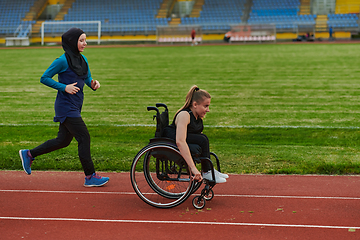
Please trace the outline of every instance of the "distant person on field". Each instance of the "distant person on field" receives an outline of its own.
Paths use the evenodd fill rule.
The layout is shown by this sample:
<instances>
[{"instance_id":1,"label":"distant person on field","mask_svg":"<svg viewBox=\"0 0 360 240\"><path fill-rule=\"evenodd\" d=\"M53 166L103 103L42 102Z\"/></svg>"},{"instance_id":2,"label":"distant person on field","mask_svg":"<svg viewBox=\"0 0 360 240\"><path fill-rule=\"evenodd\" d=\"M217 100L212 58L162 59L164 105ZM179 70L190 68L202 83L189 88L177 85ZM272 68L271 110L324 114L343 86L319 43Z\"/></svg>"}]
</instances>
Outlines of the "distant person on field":
<instances>
[{"instance_id":1,"label":"distant person on field","mask_svg":"<svg viewBox=\"0 0 360 240\"><path fill-rule=\"evenodd\" d=\"M331 25L329 28L329 40L333 40L333 29Z\"/></svg>"},{"instance_id":2,"label":"distant person on field","mask_svg":"<svg viewBox=\"0 0 360 240\"><path fill-rule=\"evenodd\" d=\"M224 41L226 42L230 42L231 36L232 34L230 30L229 32L225 33L224 37Z\"/></svg>"},{"instance_id":3,"label":"distant person on field","mask_svg":"<svg viewBox=\"0 0 360 240\"><path fill-rule=\"evenodd\" d=\"M202 151L201 153L201 157L211 158L210 157L209 141L207 136L202 133L204 127L203 124L203 119L209 110L211 96L206 90L199 89L195 84L189 91L186 97L186 101L183 107L178 110L173 120L172 124L164 129L164 136L169 138L175 140L182 156L188 165L190 170L194 176L194 180L200 181L204 178L212 181L211 166L206 161L202 166L203 175L198 171L192 158L188 144L196 144L200 146ZM214 169L216 183L224 183L229 176L226 174L221 173Z\"/></svg>"},{"instance_id":4,"label":"distant person on field","mask_svg":"<svg viewBox=\"0 0 360 240\"><path fill-rule=\"evenodd\" d=\"M87 128L81 116L81 111L84 97L83 88L85 84L95 91L100 87L100 83L92 78L86 57L81 54L86 46L86 35L80 28L71 28L62 35L62 46L65 53L55 60L44 73L41 78L40 82L58 91L55 103L55 113L54 122L60 122L57 138L49 140L31 150L20 150L19 152L23 168L27 174L31 175L31 165L36 157L68 146L74 137L78 143L78 153L85 175L85 181L84 186L88 187L101 186L108 182L109 178L96 175L90 151L90 136ZM58 82L51 78L58 73Z\"/></svg>"},{"instance_id":5,"label":"distant person on field","mask_svg":"<svg viewBox=\"0 0 360 240\"><path fill-rule=\"evenodd\" d=\"M196 45L197 44L195 40L196 34L195 28L194 30L193 28L191 32L192 46L195 44Z\"/></svg>"}]
</instances>

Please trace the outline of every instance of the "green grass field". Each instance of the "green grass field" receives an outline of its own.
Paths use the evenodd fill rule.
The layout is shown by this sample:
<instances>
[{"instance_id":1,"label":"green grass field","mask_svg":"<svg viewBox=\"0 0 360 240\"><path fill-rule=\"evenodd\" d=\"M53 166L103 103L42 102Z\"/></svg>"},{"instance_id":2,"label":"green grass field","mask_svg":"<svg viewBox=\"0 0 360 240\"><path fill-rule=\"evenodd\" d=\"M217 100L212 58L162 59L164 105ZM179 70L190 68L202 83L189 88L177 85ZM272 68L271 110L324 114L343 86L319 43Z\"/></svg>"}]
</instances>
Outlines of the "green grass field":
<instances>
[{"instance_id":1,"label":"green grass field","mask_svg":"<svg viewBox=\"0 0 360 240\"><path fill-rule=\"evenodd\" d=\"M92 139L92 154L97 171L128 171L135 155L155 133L151 114L145 108L158 102L166 103L170 110L170 118L183 103L188 90L194 84L209 91L212 96L210 111L205 120L206 127L204 133L210 137L211 150L220 156L223 171L233 173L352 174L360 173L360 130L359 45L355 44L265 44L259 45L199 46L164 47L96 48L90 46L83 52L89 61L93 78L100 81L102 87L95 92L85 88L85 98L82 115L88 126ZM42 48L0 49L0 107L0 169L21 169L18 149L32 148L45 141L56 136L58 125L52 122L54 114L53 105L57 92L38 82L42 74L55 58L64 52L59 48ZM77 144L74 140L68 148L38 157L32 168L36 170L82 170L77 155Z\"/></svg>"}]
</instances>

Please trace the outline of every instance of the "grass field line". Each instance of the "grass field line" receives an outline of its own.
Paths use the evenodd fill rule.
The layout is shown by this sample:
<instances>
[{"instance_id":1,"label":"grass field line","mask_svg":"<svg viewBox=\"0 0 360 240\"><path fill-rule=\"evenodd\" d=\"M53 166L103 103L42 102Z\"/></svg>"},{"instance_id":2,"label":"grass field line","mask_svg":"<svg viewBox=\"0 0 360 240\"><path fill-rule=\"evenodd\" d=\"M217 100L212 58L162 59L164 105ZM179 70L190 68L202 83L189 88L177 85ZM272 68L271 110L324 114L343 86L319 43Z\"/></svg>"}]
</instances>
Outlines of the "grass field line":
<instances>
[{"instance_id":1,"label":"grass field line","mask_svg":"<svg viewBox=\"0 0 360 240\"><path fill-rule=\"evenodd\" d=\"M31 217L0 217L1 220L9 220L32 221L60 221L83 222L96 222L119 223L130 223L145 224L143 223L150 224L176 224L209 225L217 225L240 226L251 226L270 227L274 227L297 228L310 228L331 229L360 229L360 227L348 226L311 225L298 224L283 224L261 223L245 223L237 222L239 223L221 222L212 222L176 221L166 221L144 220L137 220L115 219L94 219L72 218L53 218Z\"/></svg>"},{"instance_id":2,"label":"grass field line","mask_svg":"<svg viewBox=\"0 0 360 240\"><path fill-rule=\"evenodd\" d=\"M248 198L274 198L295 199L313 199L334 200L360 200L360 197L330 197L308 196L286 196L266 195L256 195L222 194L216 194L216 197L227 197ZM129 195L134 195L137 193L133 192L108 192L76 191L67 191L45 190L0 190L0 192L9 193L47 193L68 194L96 194ZM153 193L148 193L151 194Z\"/></svg>"},{"instance_id":3,"label":"grass field line","mask_svg":"<svg viewBox=\"0 0 360 240\"><path fill-rule=\"evenodd\" d=\"M346 127L338 126L302 126L284 125L280 126L272 125L234 125L230 126L218 125L204 125L205 128L265 128L294 129L360 129L360 126L350 126ZM90 123L86 125L89 126L94 126L121 127L156 127L156 125L154 124L92 124ZM5 127L13 126L17 126L21 127L22 126L58 126L58 124L57 123L47 124L43 123L39 124L34 123L26 124L14 124L0 123L0 126L7 126Z\"/></svg>"}]
</instances>

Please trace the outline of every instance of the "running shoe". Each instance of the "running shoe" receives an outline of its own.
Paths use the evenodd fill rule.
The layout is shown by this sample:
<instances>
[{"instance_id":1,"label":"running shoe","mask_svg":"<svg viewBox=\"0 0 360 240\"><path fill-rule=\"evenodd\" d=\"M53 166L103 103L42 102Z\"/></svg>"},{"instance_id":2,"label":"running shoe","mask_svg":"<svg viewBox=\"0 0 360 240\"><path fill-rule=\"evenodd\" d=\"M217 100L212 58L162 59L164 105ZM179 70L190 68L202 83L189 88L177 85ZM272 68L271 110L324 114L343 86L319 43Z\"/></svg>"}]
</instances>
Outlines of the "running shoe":
<instances>
[{"instance_id":1,"label":"running shoe","mask_svg":"<svg viewBox=\"0 0 360 240\"><path fill-rule=\"evenodd\" d=\"M25 150L19 150L19 154L21 159L23 168L25 172L29 175L31 174L31 167L32 161L35 159L29 156L29 150L27 149L23 149Z\"/></svg>"},{"instance_id":2,"label":"running shoe","mask_svg":"<svg viewBox=\"0 0 360 240\"><path fill-rule=\"evenodd\" d=\"M217 174L215 174L215 182L218 183L225 183L226 181L226 179L222 177L221 177ZM211 171L209 171L204 173L203 174L203 178L209 180L213 180L212 174Z\"/></svg>"},{"instance_id":3,"label":"running shoe","mask_svg":"<svg viewBox=\"0 0 360 240\"><path fill-rule=\"evenodd\" d=\"M225 174L220 172L215 169L214 168L215 174L215 175L219 175L218 176L226 179L229 178L229 175Z\"/></svg>"},{"instance_id":4,"label":"running shoe","mask_svg":"<svg viewBox=\"0 0 360 240\"><path fill-rule=\"evenodd\" d=\"M86 176L84 186L87 187L99 187L105 185L109 180L109 178L107 177L102 177L98 175L95 173L93 173L89 180Z\"/></svg>"}]
</instances>

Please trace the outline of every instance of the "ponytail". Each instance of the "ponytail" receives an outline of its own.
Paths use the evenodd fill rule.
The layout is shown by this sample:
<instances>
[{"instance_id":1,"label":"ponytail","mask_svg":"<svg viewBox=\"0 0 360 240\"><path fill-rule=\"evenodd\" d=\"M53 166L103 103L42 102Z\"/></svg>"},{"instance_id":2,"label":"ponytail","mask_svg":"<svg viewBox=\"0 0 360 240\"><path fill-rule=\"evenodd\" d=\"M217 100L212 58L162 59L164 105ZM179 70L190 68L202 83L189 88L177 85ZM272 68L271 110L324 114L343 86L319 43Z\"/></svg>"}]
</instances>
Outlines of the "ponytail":
<instances>
[{"instance_id":1,"label":"ponytail","mask_svg":"<svg viewBox=\"0 0 360 240\"><path fill-rule=\"evenodd\" d=\"M206 98L211 98L210 94L205 90L200 89L195 85L193 86L192 86L186 96L185 104L176 112L175 116L182 110L190 107L194 101L198 103L200 103Z\"/></svg>"}]
</instances>

